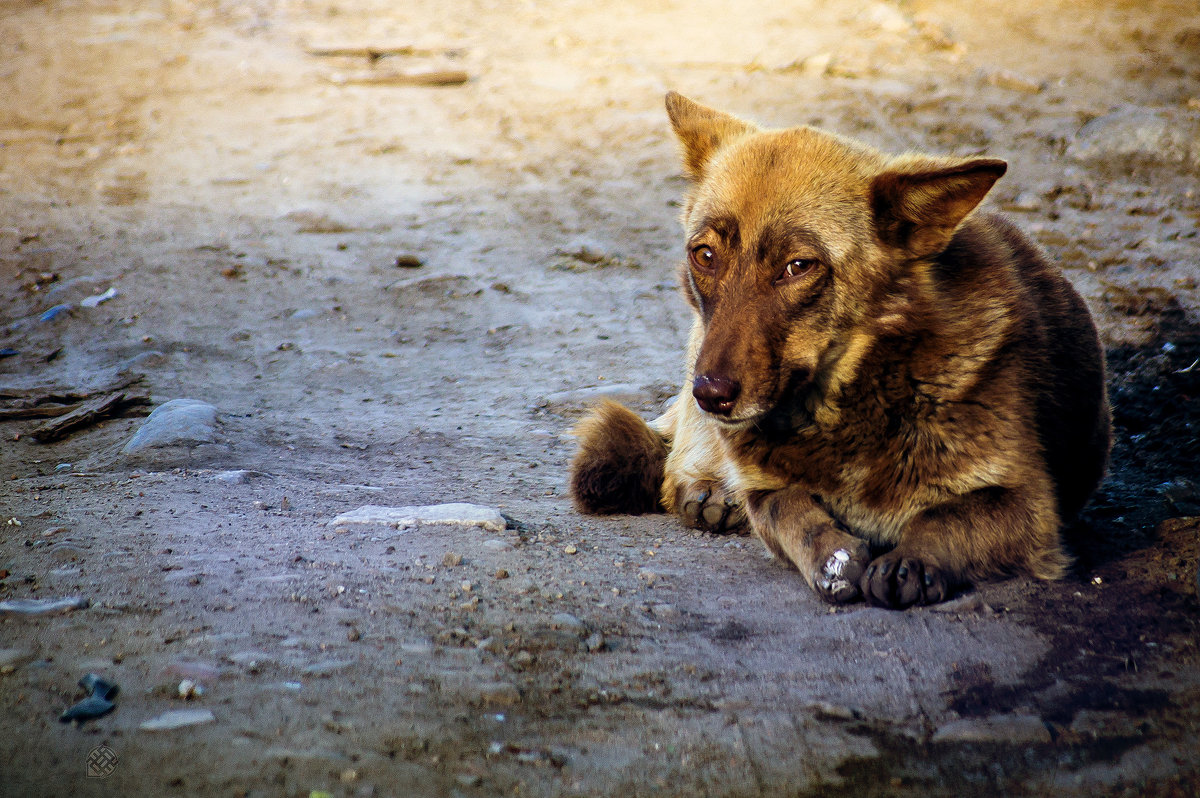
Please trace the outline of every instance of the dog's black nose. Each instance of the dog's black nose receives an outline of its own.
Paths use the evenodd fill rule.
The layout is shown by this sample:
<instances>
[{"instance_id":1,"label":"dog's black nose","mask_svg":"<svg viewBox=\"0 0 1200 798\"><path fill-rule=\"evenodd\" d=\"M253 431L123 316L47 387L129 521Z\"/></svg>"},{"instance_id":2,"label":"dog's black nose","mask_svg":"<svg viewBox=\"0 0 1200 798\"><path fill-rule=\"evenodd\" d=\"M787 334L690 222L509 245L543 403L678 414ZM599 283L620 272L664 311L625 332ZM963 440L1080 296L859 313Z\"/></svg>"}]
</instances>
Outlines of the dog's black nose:
<instances>
[{"instance_id":1,"label":"dog's black nose","mask_svg":"<svg viewBox=\"0 0 1200 798\"><path fill-rule=\"evenodd\" d=\"M701 409L707 412L719 415L729 415L740 392L740 384L735 380L721 376L701 375L695 378L693 384L693 395Z\"/></svg>"}]
</instances>

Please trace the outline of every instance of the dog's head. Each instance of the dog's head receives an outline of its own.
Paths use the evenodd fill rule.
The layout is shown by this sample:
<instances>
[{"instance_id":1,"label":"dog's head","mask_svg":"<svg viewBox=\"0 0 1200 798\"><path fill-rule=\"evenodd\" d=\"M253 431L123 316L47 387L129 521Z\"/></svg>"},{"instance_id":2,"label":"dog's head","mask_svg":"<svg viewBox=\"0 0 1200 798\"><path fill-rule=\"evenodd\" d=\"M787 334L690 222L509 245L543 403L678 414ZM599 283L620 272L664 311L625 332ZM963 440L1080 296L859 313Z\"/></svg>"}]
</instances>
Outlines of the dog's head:
<instances>
[{"instance_id":1,"label":"dog's head","mask_svg":"<svg viewBox=\"0 0 1200 798\"><path fill-rule=\"evenodd\" d=\"M682 215L687 261L681 271L686 295L703 319L705 334L695 363L693 393L702 410L729 427L749 426L788 404L809 402L852 377L865 351L879 336L903 330L913 324L913 304L929 277L930 262L948 246L955 230L1007 168L1003 160L888 156L854 141L806 127L769 131L671 93L666 98L667 112L681 145L685 171L691 183Z\"/></svg>"}]
</instances>

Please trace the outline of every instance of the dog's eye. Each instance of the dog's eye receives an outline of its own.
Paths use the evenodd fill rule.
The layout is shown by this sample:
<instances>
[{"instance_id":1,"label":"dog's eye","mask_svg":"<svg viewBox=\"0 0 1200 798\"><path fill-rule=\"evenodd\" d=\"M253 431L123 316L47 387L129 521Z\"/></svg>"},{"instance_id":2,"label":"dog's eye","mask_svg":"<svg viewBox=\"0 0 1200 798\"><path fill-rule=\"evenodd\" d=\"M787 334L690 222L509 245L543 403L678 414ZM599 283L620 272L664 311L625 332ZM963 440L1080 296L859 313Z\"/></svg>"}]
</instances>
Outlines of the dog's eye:
<instances>
[{"instance_id":1,"label":"dog's eye","mask_svg":"<svg viewBox=\"0 0 1200 798\"><path fill-rule=\"evenodd\" d=\"M708 245L700 245L689 250L689 258L693 266L697 269L704 272L712 272L715 270L716 258L714 251Z\"/></svg>"},{"instance_id":2,"label":"dog's eye","mask_svg":"<svg viewBox=\"0 0 1200 798\"><path fill-rule=\"evenodd\" d=\"M796 259L787 263L784 271L780 278L781 281L793 279L807 274L814 270L817 266L818 262L813 259Z\"/></svg>"}]
</instances>

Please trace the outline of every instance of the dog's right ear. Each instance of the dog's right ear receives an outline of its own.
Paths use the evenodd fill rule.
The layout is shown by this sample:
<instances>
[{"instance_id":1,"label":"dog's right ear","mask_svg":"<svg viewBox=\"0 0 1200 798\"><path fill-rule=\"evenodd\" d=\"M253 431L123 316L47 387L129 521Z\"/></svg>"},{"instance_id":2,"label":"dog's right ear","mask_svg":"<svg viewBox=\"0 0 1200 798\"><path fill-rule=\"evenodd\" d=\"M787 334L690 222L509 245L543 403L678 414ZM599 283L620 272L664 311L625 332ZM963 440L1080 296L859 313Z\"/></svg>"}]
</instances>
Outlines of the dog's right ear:
<instances>
[{"instance_id":1,"label":"dog's right ear","mask_svg":"<svg viewBox=\"0 0 1200 798\"><path fill-rule=\"evenodd\" d=\"M681 144L685 171L690 180L699 180L703 175L706 166L716 151L729 140L754 131L754 126L733 116L697 103L675 92L669 92L665 99L666 109L673 128Z\"/></svg>"}]
</instances>

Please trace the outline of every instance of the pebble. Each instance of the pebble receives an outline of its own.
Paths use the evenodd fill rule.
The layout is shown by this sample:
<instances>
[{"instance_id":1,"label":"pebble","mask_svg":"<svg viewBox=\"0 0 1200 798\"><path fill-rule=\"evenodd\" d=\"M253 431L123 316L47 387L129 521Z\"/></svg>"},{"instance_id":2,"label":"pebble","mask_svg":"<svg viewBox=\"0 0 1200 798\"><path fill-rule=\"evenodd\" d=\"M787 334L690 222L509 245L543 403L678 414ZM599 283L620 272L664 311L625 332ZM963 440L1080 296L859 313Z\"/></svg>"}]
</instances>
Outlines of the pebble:
<instances>
[{"instance_id":1,"label":"pebble","mask_svg":"<svg viewBox=\"0 0 1200 798\"><path fill-rule=\"evenodd\" d=\"M512 544L507 541L496 539L489 539L482 544L483 548L496 553L511 551L513 548Z\"/></svg>"},{"instance_id":2,"label":"pebble","mask_svg":"<svg viewBox=\"0 0 1200 798\"><path fill-rule=\"evenodd\" d=\"M1008 70L999 70L988 75L988 83L994 86L1012 91L1034 94L1041 93L1045 87L1045 83Z\"/></svg>"},{"instance_id":3,"label":"pebble","mask_svg":"<svg viewBox=\"0 0 1200 798\"><path fill-rule=\"evenodd\" d=\"M21 666L32 660L34 656L32 652L25 649L17 648L0 648L0 674L6 674L11 673Z\"/></svg>"},{"instance_id":4,"label":"pebble","mask_svg":"<svg viewBox=\"0 0 1200 798\"><path fill-rule=\"evenodd\" d=\"M232 485L244 484L248 483L253 472L246 470L228 470L217 473L214 477L215 480Z\"/></svg>"},{"instance_id":5,"label":"pebble","mask_svg":"<svg viewBox=\"0 0 1200 798\"><path fill-rule=\"evenodd\" d=\"M519 689L511 683L502 681L481 684L478 689L480 699L484 704L500 706L512 706L520 703L521 697Z\"/></svg>"},{"instance_id":6,"label":"pebble","mask_svg":"<svg viewBox=\"0 0 1200 798\"><path fill-rule=\"evenodd\" d=\"M202 686L196 682L190 679L184 679L179 684L177 688L177 693L179 697L185 700L191 700L203 695L204 690Z\"/></svg>"},{"instance_id":7,"label":"pebble","mask_svg":"<svg viewBox=\"0 0 1200 798\"><path fill-rule=\"evenodd\" d=\"M675 618L679 616L679 610L673 604L667 603L658 603L651 605L651 611L654 616L658 618Z\"/></svg>"},{"instance_id":8,"label":"pebble","mask_svg":"<svg viewBox=\"0 0 1200 798\"><path fill-rule=\"evenodd\" d=\"M463 556L459 553L451 551L444 554L442 561L443 566L450 568L451 567L457 567L463 563Z\"/></svg>"},{"instance_id":9,"label":"pebble","mask_svg":"<svg viewBox=\"0 0 1200 798\"><path fill-rule=\"evenodd\" d=\"M173 446L212 443L216 438L217 411L213 405L198 400L185 398L169 400L154 410L122 450L125 455L135 454L146 450Z\"/></svg>"},{"instance_id":10,"label":"pebble","mask_svg":"<svg viewBox=\"0 0 1200 798\"><path fill-rule=\"evenodd\" d=\"M0 602L0 615L8 614L37 615L68 611L87 608L90 603L88 599L76 596L58 599L13 599Z\"/></svg>"},{"instance_id":11,"label":"pebble","mask_svg":"<svg viewBox=\"0 0 1200 798\"><path fill-rule=\"evenodd\" d=\"M552 628L580 633L585 632L587 628L585 623L573 614L564 612L560 612L552 616L551 621Z\"/></svg>"},{"instance_id":12,"label":"pebble","mask_svg":"<svg viewBox=\"0 0 1200 798\"><path fill-rule=\"evenodd\" d=\"M973 592L940 604L933 605L928 609L933 612L950 613L963 613L980 611L991 612L992 608L984 602L978 592Z\"/></svg>"},{"instance_id":13,"label":"pebble","mask_svg":"<svg viewBox=\"0 0 1200 798\"><path fill-rule=\"evenodd\" d=\"M569 555L575 555L578 551L577 547L573 545L569 545L565 547L564 552Z\"/></svg>"},{"instance_id":14,"label":"pebble","mask_svg":"<svg viewBox=\"0 0 1200 798\"><path fill-rule=\"evenodd\" d=\"M1047 743L1051 742L1051 736L1043 720L1039 716L1015 714L1011 715L995 715L984 718L970 718L952 721L939 727L932 737L931 742L970 743L988 742L1018 744Z\"/></svg>"},{"instance_id":15,"label":"pebble","mask_svg":"<svg viewBox=\"0 0 1200 798\"><path fill-rule=\"evenodd\" d=\"M331 675L335 672L349 667L355 664L355 660L343 659L329 659L316 662L309 665L302 669L302 673L309 676L323 677Z\"/></svg>"},{"instance_id":16,"label":"pebble","mask_svg":"<svg viewBox=\"0 0 1200 798\"><path fill-rule=\"evenodd\" d=\"M146 731L167 731L186 727L211 723L217 721L214 715L209 709L188 709L168 711L139 725L140 729Z\"/></svg>"},{"instance_id":17,"label":"pebble","mask_svg":"<svg viewBox=\"0 0 1200 798\"><path fill-rule=\"evenodd\" d=\"M606 644L604 636L599 632L594 632L585 640L585 646L589 652L594 653L601 651L605 648Z\"/></svg>"},{"instance_id":18,"label":"pebble","mask_svg":"<svg viewBox=\"0 0 1200 798\"><path fill-rule=\"evenodd\" d=\"M406 528L421 525L442 525L479 526L488 531L499 532L505 529L507 522L498 510L486 506L464 503L450 503L438 505L391 507L371 505L364 505L348 513L341 514L329 522L330 526L357 524L377 524L401 528Z\"/></svg>"},{"instance_id":19,"label":"pebble","mask_svg":"<svg viewBox=\"0 0 1200 798\"><path fill-rule=\"evenodd\" d=\"M1125 106L1115 111L1092 120L1079 130L1065 153L1071 159L1109 165L1120 162L1128 169L1141 163L1177 165L1194 174L1200 174L1200 114L1164 107Z\"/></svg>"},{"instance_id":20,"label":"pebble","mask_svg":"<svg viewBox=\"0 0 1200 798\"><path fill-rule=\"evenodd\" d=\"M310 308L298 309L290 315L288 319L299 321L311 319L317 317L321 314L321 311Z\"/></svg>"}]
</instances>

